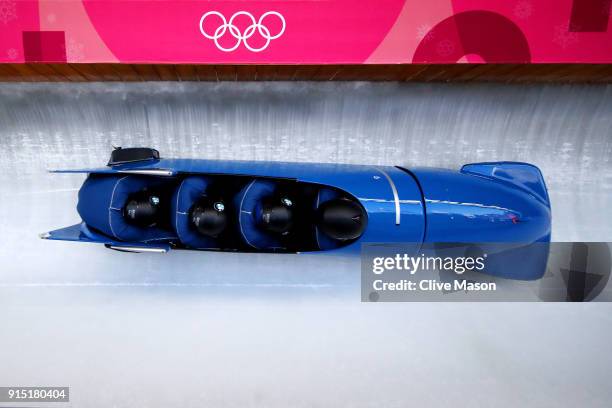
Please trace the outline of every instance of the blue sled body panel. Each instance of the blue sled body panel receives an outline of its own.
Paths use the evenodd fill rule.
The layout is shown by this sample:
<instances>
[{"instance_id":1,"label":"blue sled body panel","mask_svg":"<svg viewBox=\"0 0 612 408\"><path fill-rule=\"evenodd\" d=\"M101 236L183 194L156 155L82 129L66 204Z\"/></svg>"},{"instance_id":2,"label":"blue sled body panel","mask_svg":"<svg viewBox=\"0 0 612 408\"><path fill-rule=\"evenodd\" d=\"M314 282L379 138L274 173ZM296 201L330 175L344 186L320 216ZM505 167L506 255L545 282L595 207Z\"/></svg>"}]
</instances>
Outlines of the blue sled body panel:
<instances>
[{"instance_id":1,"label":"blue sled body panel","mask_svg":"<svg viewBox=\"0 0 612 408\"><path fill-rule=\"evenodd\" d=\"M412 170L423 191L427 222L426 242L546 242L550 241L551 213L545 186L542 179L538 194L533 191L535 187L527 188L522 180L514 184L506 180L500 180L495 177L473 172L481 165L469 165L459 172L440 169L428 169L418 168ZM509 167L513 170L520 166L524 166L528 169L535 169L539 176L539 169L527 164L509 163ZM499 169L505 168L505 163L498 163L494 165ZM484 164L485 169L491 167L491 164Z\"/></svg>"},{"instance_id":2,"label":"blue sled body panel","mask_svg":"<svg viewBox=\"0 0 612 408\"><path fill-rule=\"evenodd\" d=\"M40 237L50 240L80 242L87 243L102 244L109 248L120 251L131 252L166 252L170 250L172 246L167 243L130 243L113 239L103 234L98 233L92 230L83 222L74 225L49 232Z\"/></svg>"}]
</instances>

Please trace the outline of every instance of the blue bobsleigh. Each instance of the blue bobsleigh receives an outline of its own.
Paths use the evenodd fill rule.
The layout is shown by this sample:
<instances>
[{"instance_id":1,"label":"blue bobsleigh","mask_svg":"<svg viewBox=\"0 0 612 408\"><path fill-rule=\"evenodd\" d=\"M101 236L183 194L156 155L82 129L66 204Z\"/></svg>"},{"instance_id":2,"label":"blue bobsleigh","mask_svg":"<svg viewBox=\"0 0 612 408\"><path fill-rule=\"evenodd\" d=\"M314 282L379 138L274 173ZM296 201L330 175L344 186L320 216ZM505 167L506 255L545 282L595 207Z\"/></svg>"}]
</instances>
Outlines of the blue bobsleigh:
<instances>
[{"instance_id":1,"label":"blue bobsleigh","mask_svg":"<svg viewBox=\"0 0 612 408\"><path fill-rule=\"evenodd\" d=\"M45 239L100 243L112 249L136 252L164 252L170 249L215 250L265 252L300 252L331 251L343 253L358 253L362 243L432 243L471 242L520 243L549 242L551 226L550 202L542 175L537 167L526 163L504 162L467 164L458 171L440 169L361 165L183 159L163 159L154 148L120 148L113 151L109 164L103 168L54 171L58 173L84 173L89 174L79 192L77 210L83 222L41 235Z\"/></svg>"}]
</instances>

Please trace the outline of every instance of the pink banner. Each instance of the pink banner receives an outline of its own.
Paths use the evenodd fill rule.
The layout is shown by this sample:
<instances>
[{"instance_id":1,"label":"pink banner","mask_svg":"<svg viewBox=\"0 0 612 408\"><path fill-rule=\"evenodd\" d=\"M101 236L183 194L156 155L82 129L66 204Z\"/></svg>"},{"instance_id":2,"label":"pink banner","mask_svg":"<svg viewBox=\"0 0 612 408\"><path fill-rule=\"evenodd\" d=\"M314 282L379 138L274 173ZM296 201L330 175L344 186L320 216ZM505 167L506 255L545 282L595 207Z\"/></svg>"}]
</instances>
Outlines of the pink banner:
<instances>
[{"instance_id":1,"label":"pink banner","mask_svg":"<svg viewBox=\"0 0 612 408\"><path fill-rule=\"evenodd\" d=\"M0 0L0 62L143 63L278 64L450 63L475 62L516 63L612 63L611 0L399 0L191 1L111 0Z\"/></svg>"}]
</instances>

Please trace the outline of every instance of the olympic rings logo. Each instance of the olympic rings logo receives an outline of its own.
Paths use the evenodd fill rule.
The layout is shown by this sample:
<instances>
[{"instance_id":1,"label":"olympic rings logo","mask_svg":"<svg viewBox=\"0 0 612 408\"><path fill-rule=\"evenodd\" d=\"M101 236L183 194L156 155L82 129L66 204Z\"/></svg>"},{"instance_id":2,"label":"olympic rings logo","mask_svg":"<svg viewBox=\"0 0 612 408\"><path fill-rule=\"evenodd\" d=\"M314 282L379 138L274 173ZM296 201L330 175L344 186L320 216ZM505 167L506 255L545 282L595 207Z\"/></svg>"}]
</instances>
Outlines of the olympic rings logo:
<instances>
[{"instance_id":1,"label":"olympic rings logo","mask_svg":"<svg viewBox=\"0 0 612 408\"><path fill-rule=\"evenodd\" d=\"M285 31L286 25L284 17L279 13L275 11L269 11L265 13L257 20L251 13L244 11L239 11L233 14L231 18L227 21L223 14L217 11L209 11L201 17L199 25L200 31L203 36L213 41L218 49L224 52L231 52L235 50L243 43L246 48L253 52L260 52L266 49L272 40L279 38ZM204 24L207 18L212 16L216 16L220 18L222 23L215 30L213 34L207 33L204 28ZM264 24L264 20L275 17L280 20L282 27L277 34L272 35L269 28ZM250 24L243 32L234 24L235 19L240 16L245 16L250 20ZM259 47L254 47L249 44L249 40L257 31L261 37L265 39L265 43ZM224 47L219 41L227 32L237 41L230 47Z\"/></svg>"}]
</instances>

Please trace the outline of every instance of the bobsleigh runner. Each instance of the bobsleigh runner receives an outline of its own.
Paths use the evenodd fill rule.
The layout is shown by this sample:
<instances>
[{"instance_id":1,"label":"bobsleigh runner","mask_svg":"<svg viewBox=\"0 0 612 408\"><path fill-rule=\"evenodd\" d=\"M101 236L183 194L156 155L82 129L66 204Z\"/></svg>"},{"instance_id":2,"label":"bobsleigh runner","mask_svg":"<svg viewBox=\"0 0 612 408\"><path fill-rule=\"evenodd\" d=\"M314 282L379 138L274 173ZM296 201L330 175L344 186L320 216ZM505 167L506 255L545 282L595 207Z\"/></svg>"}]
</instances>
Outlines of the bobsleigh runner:
<instances>
[{"instance_id":1,"label":"bobsleigh runner","mask_svg":"<svg viewBox=\"0 0 612 408\"><path fill-rule=\"evenodd\" d=\"M88 175L78 194L77 210L82 220L79 224L42 234L44 239L99 243L116 250L134 252L163 252L174 249L292 253L332 251L343 253L359 253L362 244L372 243L495 242L549 242L551 223L550 202L539 168L529 164L509 162L467 164L458 171L427 168L407 168L387 166L183 159L161 159L157 150L146 148L114 149L107 167L96 169L55 170L56 173L84 173Z\"/></svg>"}]
</instances>

